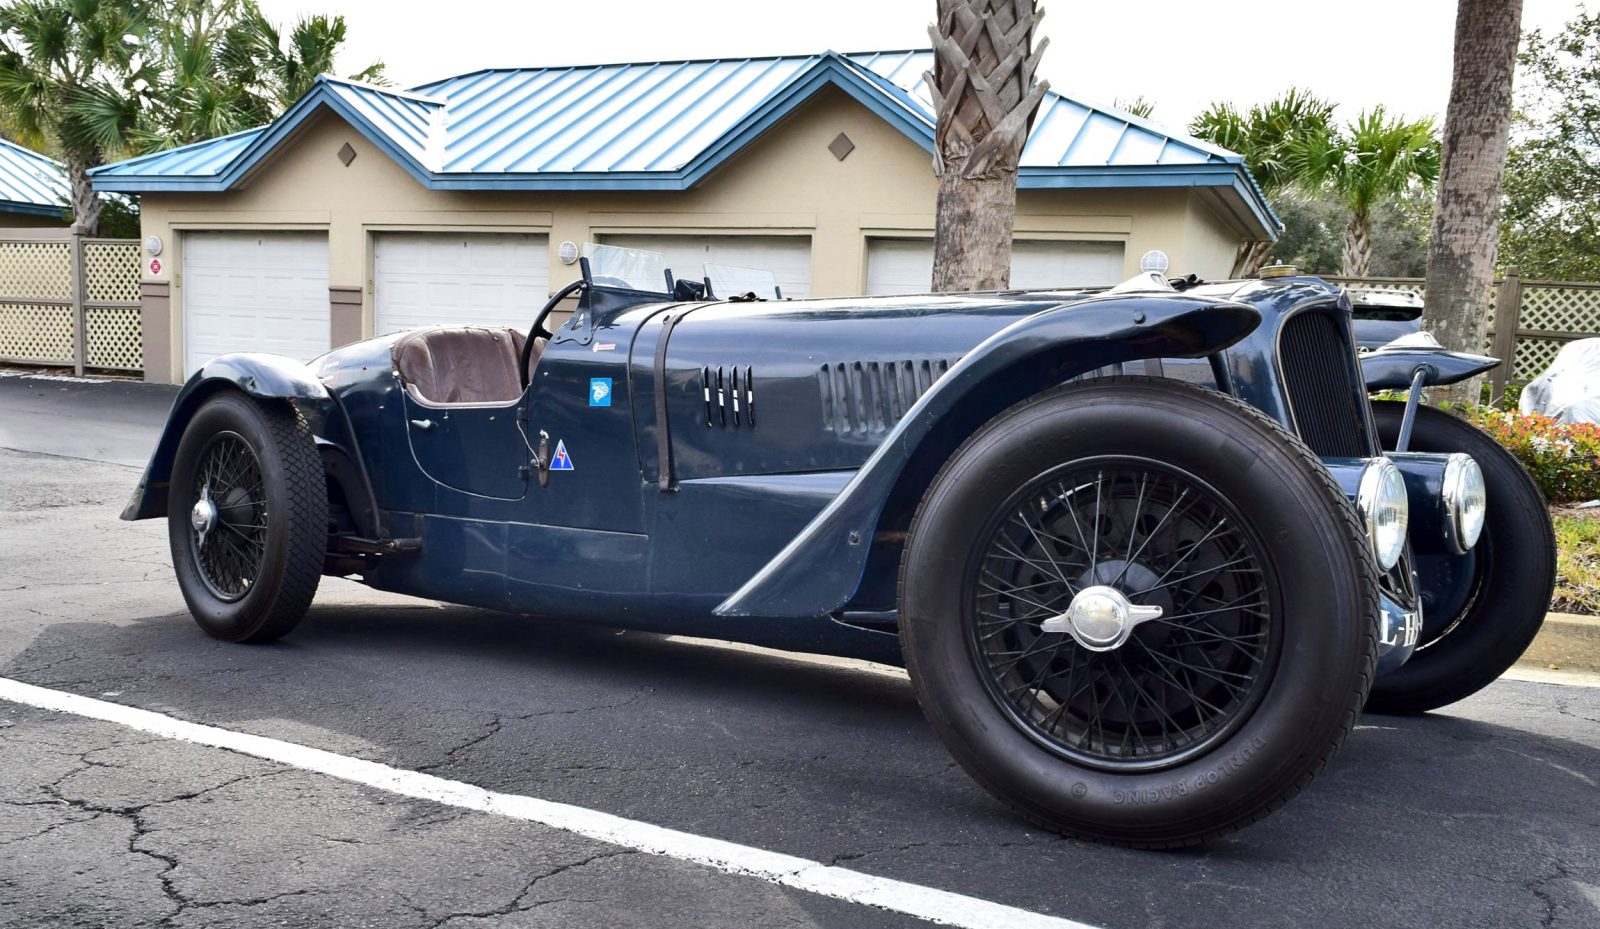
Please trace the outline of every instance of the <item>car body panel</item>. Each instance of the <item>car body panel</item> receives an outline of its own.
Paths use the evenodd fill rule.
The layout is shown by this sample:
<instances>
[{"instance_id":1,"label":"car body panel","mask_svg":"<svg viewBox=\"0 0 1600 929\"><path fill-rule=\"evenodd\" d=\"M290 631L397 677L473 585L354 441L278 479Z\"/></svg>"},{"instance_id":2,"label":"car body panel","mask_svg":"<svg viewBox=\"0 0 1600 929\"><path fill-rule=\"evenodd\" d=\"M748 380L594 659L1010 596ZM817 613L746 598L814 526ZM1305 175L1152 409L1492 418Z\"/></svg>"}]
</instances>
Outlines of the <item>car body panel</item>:
<instances>
[{"instance_id":1,"label":"car body panel","mask_svg":"<svg viewBox=\"0 0 1600 929\"><path fill-rule=\"evenodd\" d=\"M1277 361L1281 323L1307 309L1338 315L1347 334L1349 303L1339 289L1312 277L1194 286L1183 292L1043 292L759 302L680 301L661 293L589 285L571 319L550 337L523 396L502 404L434 405L408 393L392 357L397 334L348 345L306 365L270 356L228 356L210 364L185 386L126 519L164 515L164 481L183 428L205 397L222 388L291 403L304 414L345 497L363 540L358 573L372 587L474 606L885 660L898 656L892 627L900 549L910 514L940 465L971 432L1006 407L1066 381L1110 373L1158 374L1222 388L1295 430L1295 412ZM1353 488L1361 463L1328 459L1328 468ZM1407 580L1385 593L1404 612ZM1364 436L1373 434L1363 394L1358 400ZM1353 351L1346 349L1353 386L1361 382Z\"/></svg>"}]
</instances>

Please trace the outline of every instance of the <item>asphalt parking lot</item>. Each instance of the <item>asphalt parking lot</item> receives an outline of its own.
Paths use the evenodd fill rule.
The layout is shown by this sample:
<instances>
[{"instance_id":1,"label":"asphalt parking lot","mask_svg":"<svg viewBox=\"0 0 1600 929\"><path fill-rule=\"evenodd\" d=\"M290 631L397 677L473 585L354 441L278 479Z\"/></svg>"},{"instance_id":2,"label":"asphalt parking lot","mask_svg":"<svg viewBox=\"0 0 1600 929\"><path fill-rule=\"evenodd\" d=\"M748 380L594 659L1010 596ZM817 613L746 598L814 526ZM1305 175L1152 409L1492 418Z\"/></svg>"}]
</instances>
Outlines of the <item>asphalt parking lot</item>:
<instances>
[{"instance_id":1,"label":"asphalt parking lot","mask_svg":"<svg viewBox=\"0 0 1600 929\"><path fill-rule=\"evenodd\" d=\"M791 657L711 643L575 626L378 594L347 581L325 580L309 621L281 644L242 648L207 639L188 618L171 575L164 523L116 520L173 395L168 388L0 377L0 678L234 733L246 733L456 783L809 860L824 874L856 873L894 880L906 894L949 892L993 904L993 925L1020 924L1025 911L1091 927L1471 927L1600 926L1600 687L1506 680L1447 710L1418 718L1366 717L1332 767L1287 807L1247 831L1199 850L1157 853L1108 848L1046 835L1010 815L957 770L922 720L905 677L892 668ZM754 870L650 853L494 810L466 808L99 718L0 701L0 927L927 926L926 922L842 895L818 894Z\"/></svg>"}]
</instances>

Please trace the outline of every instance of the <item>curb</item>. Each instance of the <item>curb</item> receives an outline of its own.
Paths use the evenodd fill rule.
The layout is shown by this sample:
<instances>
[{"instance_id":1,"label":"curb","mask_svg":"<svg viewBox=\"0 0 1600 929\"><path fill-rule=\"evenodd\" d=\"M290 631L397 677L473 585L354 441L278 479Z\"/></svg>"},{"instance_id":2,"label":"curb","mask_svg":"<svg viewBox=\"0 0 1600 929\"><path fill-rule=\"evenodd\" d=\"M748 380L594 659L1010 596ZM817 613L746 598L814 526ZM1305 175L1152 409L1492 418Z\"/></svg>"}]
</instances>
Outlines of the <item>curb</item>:
<instances>
[{"instance_id":1,"label":"curb","mask_svg":"<svg viewBox=\"0 0 1600 929\"><path fill-rule=\"evenodd\" d=\"M1543 627L1517 664L1521 667L1556 671L1600 674L1600 617L1551 612L1547 615Z\"/></svg>"}]
</instances>

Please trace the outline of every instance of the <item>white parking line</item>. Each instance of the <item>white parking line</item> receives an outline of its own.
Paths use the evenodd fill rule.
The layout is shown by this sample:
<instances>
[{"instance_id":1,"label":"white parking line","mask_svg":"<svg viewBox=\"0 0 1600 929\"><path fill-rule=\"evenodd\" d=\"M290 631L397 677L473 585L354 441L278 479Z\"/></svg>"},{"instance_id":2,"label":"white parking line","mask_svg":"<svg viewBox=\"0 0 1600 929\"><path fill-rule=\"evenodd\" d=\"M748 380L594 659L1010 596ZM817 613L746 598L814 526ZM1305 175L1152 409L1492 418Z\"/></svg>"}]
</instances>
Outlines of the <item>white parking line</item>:
<instances>
[{"instance_id":1,"label":"white parking line","mask_svg":"<svg viewBox=\"0 0 1600 929\"><path fill-rule=\"evenodd\" d=\"M678 831L572 805L486 790L472 785L269 738L181 720L155 712L0 678L0 700L107 722L159 736L236 752L408 797L545 825L610 844L702 865L724 872L966 929L1095 929L1087 924L1019 909L956 893L875 876L807 859Z\"/></svg>"}]
</instances>

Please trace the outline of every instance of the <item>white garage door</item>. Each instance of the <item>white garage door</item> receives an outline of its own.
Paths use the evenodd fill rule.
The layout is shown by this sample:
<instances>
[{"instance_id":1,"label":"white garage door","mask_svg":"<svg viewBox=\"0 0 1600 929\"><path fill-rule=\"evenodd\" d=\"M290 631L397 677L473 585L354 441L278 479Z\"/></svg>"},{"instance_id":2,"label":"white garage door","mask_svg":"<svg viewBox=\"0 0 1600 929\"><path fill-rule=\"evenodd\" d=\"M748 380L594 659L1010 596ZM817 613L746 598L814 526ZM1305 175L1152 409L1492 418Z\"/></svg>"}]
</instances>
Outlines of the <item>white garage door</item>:
<instances>
[{"instance_id":1,"label":"white garage door","mask_svg":"<svg viewBox=\"0 0 1600 929\"><path fill-rule=\"evenodd\" d=\"M282 354L305 362L329 350L330 335L328 250L325 233L196 232L183 235L183 304L186 377L217 354L246 351Z\"/></svg>"},{"instance_id":2,"label":"white garage door","mask_svg":"<svg viewBox=\"0 0 1600 929\"><path fill-rule=\"evenodd\" d=\"M1112 285L1123 279L1124 245L1117 242L1077 242L1022 240L1014 243L1010 286L1017 289L1072 288ZM926 293L931 287L933 248L930 240L873 239L869 242L867 293L873 295Z\"/></svg>"},{"instance_id":3,"label":"white garage door","mask_svg":"<svg viewBox=\"0 0 1600 929\"><path fill-rule=\"evenodd\" d=\"M378 235L375 242L374 273L376 334L381 335L415 327L443 324L492 325L524 329L549 296L548 237L540 235L465 233L394 233Z\"/></svg>"},{"instance_id":4,"label":"white garage door","mask_svg":"<svg viewBox=\"0 0 1600 929\"><path fill-rule=\"evenodd\" d=\"M609 235L603 237L603 244L660 252L666 257L668 266L678 278L697 281L703 279L705 262L773 271L784 297L805 298L810 292L810 239L802 236L699 236L677 235Z\"/></svg>"}]
</instances>

